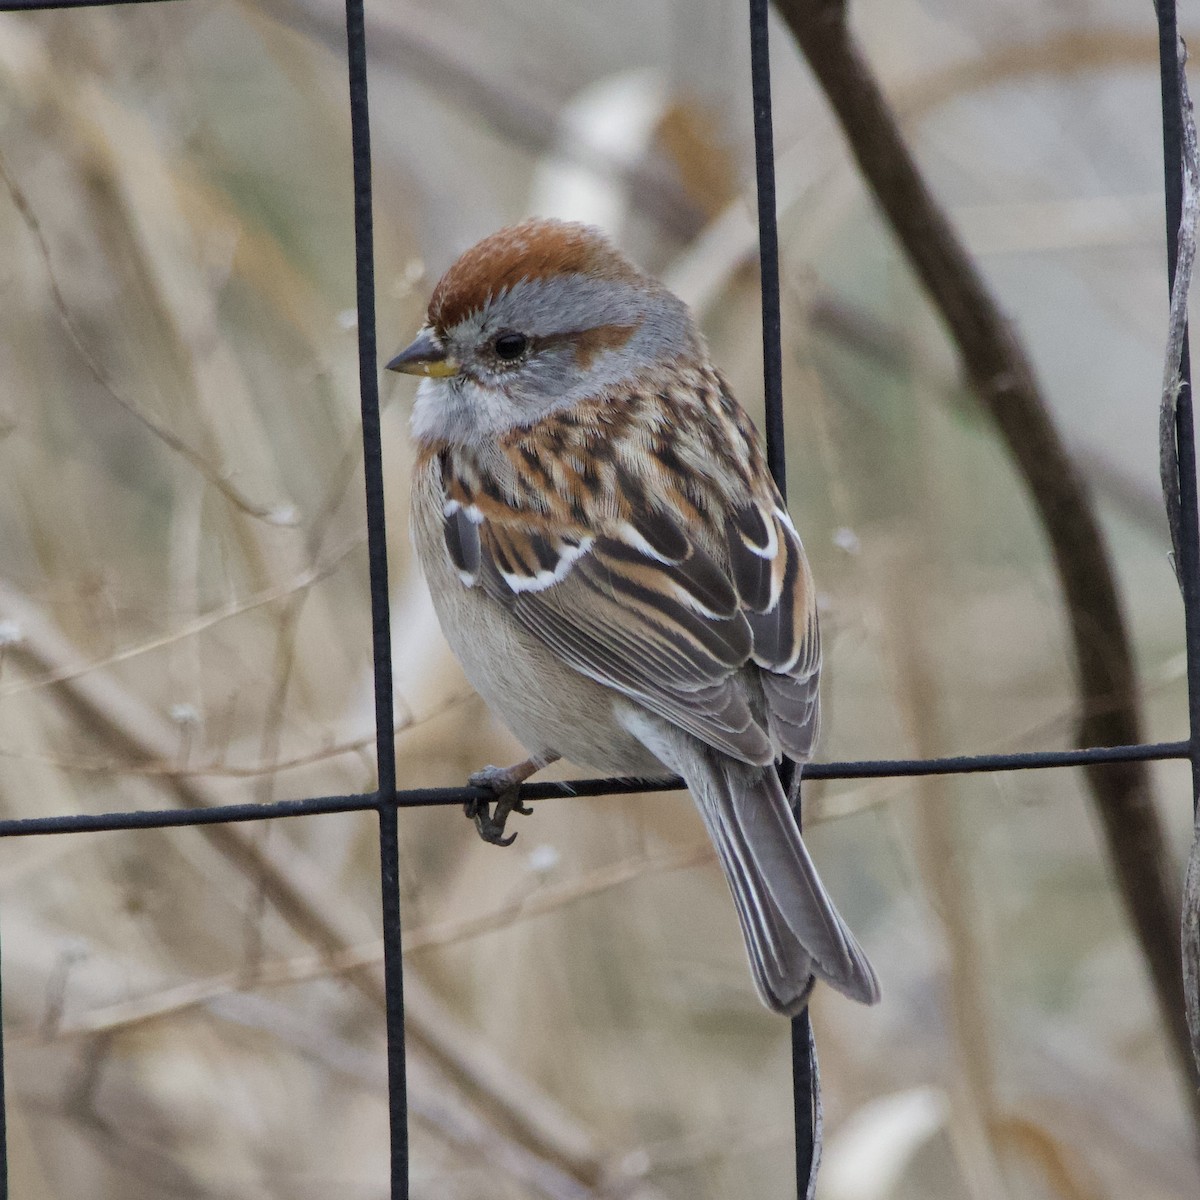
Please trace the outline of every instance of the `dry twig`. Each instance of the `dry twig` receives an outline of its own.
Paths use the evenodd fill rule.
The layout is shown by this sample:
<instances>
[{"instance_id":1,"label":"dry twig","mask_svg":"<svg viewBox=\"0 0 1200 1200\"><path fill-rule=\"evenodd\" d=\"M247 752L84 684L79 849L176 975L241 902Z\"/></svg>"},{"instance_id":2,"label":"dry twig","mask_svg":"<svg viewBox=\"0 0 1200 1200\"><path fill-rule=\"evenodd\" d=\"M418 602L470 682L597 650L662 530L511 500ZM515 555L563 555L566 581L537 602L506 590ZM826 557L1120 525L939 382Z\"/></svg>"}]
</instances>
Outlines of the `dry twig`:
<instances>
[{"instance_id":1,"label":"dry twig","mask_svg":"<svg viewBox=\"0 0 1200 1200\"><path fill-rule=\"evenodd\" d=\"M1188 300L1196 251L1197 222L1200 217L1200 166L1197 161L1197 133L1185 74L1186 50L1180 39L1179 59L1183 144L1182 178L1183 182L1182 208L1172 289L1160 408L1159 438L1161 483L1171 537L1174 567L1178 579L1181 544L1181 509L1176 422L1177 402L1183 383L1181 372L1188 325Z\"/></svg>"}]
</instances>

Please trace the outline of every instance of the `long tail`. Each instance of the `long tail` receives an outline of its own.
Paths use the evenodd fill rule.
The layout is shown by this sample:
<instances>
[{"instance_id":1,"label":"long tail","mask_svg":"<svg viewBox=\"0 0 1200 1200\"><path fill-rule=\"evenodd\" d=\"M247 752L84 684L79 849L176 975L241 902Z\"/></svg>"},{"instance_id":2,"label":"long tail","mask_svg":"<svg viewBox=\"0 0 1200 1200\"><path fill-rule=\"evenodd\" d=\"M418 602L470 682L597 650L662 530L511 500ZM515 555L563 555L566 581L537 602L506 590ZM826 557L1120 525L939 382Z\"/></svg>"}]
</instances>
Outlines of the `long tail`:
<instances>
[{"instance_id":1,"label":"long tail","mask_svg":"<svg viewBox=\"0 0 1200 1200\"><path fill-rule=\"evenodd\" d=\"M767 1007L793 1016L804 1008L816 977L821 978L848 997L871 1005L880 999L879 982L864 952L835 908L818 875L788 806L774 769L750 766L711 752L703 753L700 771L685 776L717 850L737 908L755 981Z\"/></svg>"},{"instance_id":2,"label":"long tail","mask_svg":"<svg viewBox=\"0 0 1200 1200\"><path fill-rule=\"evenodd\" d=\"M773 768L740 763L659 722L640 722L639 736L687 782L715 846L735 902L755 982L767 1007L792 1016L803 1010L817 977L826 981L837 990L860 1003L873 1004L880 998L879 984L872 967L820 881Z\"/></svg>"}]
</instances>

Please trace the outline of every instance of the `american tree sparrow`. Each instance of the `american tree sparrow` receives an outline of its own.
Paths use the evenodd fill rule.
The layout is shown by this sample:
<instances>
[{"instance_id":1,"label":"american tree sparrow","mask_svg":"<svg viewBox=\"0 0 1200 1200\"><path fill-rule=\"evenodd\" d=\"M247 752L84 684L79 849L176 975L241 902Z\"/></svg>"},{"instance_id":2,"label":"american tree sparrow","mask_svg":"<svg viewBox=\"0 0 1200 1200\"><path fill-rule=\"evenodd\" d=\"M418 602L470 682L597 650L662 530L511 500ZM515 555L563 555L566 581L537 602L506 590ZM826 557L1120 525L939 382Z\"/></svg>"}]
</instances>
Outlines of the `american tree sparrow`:
<instances>
[{"instance_id":1,"label":"american tree sparrow","mask_svg":"<svg viewBox=\"0 0 1200 1200\"><path fill-rule=\"evenodd\" d=\"M812 577L798 535L768 471L759 435L711 362L686 305L627 261L595 228L533 219L488 237L461 256L438 282L417 339L387 366L421 377L412 422L419 450L412 486L413 535L443 630L475 688L530 752L527 762L471 777L497 797L495 817L484 803L472 812L484 837L500 842L507 814L517 808L520 781L562 756L601 772L650 777L680 774L695 797L732 891L758 990L770 1009L792 1015L803 1009L817 976L858 1002L876 1002L877 976L818 879L774 768L781 756L807 762L818 731L821 653Z\"/></svg>"}]
</instances>

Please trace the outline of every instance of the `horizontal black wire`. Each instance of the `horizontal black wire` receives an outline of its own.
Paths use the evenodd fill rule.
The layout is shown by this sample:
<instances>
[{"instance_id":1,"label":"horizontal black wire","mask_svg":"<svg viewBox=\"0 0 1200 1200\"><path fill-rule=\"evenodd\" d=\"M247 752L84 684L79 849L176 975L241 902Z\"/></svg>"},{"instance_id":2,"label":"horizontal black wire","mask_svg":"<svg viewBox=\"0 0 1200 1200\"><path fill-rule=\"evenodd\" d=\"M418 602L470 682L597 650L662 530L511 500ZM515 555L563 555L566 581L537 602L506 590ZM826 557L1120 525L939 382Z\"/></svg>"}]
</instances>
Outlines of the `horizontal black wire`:
<instances>
[{"instance_id":1,"label":"horizontal black wire","mask_svg":"<svg viewBox=\"0 0 1200 1200\"><path fill-rule=\"evenodd\" d=\"M812 763L803 768L805 779L847 779L961 774L996 771L1014 771L1140 761L1172 760L1190 757L1189 742L1178 741L1070 750L958 756L920 760L882 760L828 764Z\"/></svg>"},{"instance_id":2,"label":"horizontal black wire","mask_svg":"<svg viewBox=\"0 0 1200 1200\"><path fill-rule=\"evenodd\" d=\"M176 827L265 820L279 818L376 809L379 804L377 796L372 793L278 801L269 804L247 803L215 806L202 808L141 810L92 814L74 814L46 817L5 819L0 822L0 837L14 837L30 835Z\"/></svg>"},{"instance_id":3,"label":"horizontal black wire","mask_svg":"<svg viewBox=\"0 0 1200 1200\"><path fill-rule=\"evenodd\" d=\"M193 826L374 810L389 803L400 808L451 806L487 797L491 793L469 786L401 789L387 802L375 792L280 801L268 804L248 803L189 809L147 810L0 820L0 837L7 837ZM1135 761L1162 761L1188 758L1190 749L1185 741L1073 750L966 756L919 760L877 760L807 764L805 778L835 780L979 773L1062 768ZM526 784L521 787L522 799L535 800L658 792L681 789L682 781L676 778L657 780L616 777Z\"/></svg>"},{"instance_id":4,"label":"horizontal black wire","mask_svg":"<svg viewBox=\"0 0 1200 1200\"><path fill-rule=\"evenodd\" d=\"M804 779L840 780L980 773L1061 768L1136 761L1176 760L1189 757L1188 742L1169 742L1069 750L964 756L911 760L868 760L806 764ZM677 790L685 785L679 778L652 780L627 777L523 784L520 797L531 800L610 795ZM453 805L490 794L472 787L419 788L398 792L394 802L401 807Z\"/></svg>"},{"instance_id":5,"label":"horizontal black wire","mask_svg":"<svg viewBox=\"0 0 1200 1200\"><path fill-rule=\"evenodd\" d=\"M139 4L176 2L174 0L0 0L0 12L13 11L33 11L95 7L112 7Z\"/></svg>"}]
</instances>

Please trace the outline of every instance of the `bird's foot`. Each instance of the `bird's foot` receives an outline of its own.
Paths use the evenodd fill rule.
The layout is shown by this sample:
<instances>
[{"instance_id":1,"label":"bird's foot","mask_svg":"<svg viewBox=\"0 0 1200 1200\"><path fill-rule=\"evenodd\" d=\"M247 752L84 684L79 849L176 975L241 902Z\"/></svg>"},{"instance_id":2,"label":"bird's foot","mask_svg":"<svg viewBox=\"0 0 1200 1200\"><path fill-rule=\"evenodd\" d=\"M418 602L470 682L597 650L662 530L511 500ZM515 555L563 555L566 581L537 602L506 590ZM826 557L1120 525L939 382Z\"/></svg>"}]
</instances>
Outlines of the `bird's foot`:
<instances>
[{"instance_id":1,"label":"bird's foot","mask_svg":"<svg viewBox=\"0 0 1200 1200\"><path fill-rule=\"evenodd\" d=\"M530 815L533 810L520 801L520 784L539 767L527 761L513 767L505 768L489 766L471 775L469 779L470 786L490 792L490 796L468 800L464 805L464 813L472 819L481 838L486 842L500 846L510 846L517 836L515 832L505 836L505 825L510 814L516 812L522 815Z\"/></svg>"}]
</instances>

